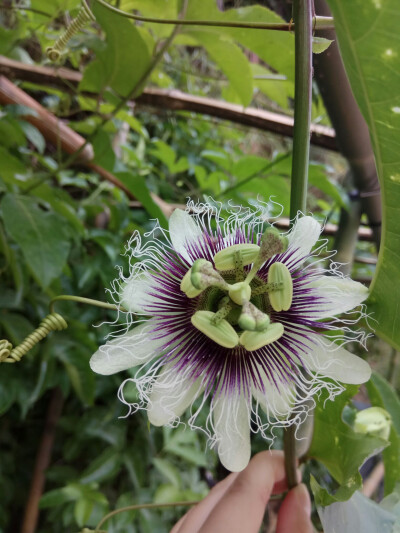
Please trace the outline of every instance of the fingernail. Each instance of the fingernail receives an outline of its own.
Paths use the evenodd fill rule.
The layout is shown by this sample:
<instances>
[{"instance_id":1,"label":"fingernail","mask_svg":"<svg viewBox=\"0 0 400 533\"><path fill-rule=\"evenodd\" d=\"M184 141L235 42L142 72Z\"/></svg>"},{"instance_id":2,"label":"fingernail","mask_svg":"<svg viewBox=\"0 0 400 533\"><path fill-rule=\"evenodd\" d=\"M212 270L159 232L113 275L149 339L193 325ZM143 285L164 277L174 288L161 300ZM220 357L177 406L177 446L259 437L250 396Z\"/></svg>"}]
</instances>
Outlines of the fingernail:
<instances>
[{"instance_id":1,"label":"fingernail","mask_svg":"<svg viewBox=\"0 0 400 533\"><path fill-rule=\"evenodd\" d=\"M311 500L307 488L304 484L299 484L293 489L291 490L294 492L297 504L304 509L305 513L309 516L311 515Z\"/></svg>"}]
</instances>

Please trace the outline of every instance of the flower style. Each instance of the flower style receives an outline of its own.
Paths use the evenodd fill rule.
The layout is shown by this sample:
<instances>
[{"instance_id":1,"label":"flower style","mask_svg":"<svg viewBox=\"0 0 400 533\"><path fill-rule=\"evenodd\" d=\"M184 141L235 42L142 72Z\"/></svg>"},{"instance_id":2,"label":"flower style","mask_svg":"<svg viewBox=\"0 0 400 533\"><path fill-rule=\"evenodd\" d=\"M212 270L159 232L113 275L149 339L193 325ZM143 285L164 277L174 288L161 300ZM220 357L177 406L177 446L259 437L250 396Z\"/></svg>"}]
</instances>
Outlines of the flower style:
<instances>
[{"instance_id":1,"label":"flower style","mask_svg":"<svg viewBox=\"0 0 400 533\"><path fill-rule=\"evenodd\" d=\"M189 426L195 427L199 412L207 403L209 410L204 429L217 449L221 462L231 471L241 471L250 460L250 432L259 430L267 438L266 429L271 426L284 426L299 422L306 414L313 396L326 388L331 399L344 389L339 382L359 384L369 380L370 369L367 363L338 344L351 339L349 326L358 320L350 317L339 322L334 316L352 310L367 297L367 289L361 284L344 277L334 267L326 273L316 259L326 243L311 252L320 237L321 225L311 216L299 216L290 232L283 236L273 227L265 228L265 214L262 208L256 210L236 208L224 222L215 206L190 204L187 211L176 209L169 220L169 238L159 239L160 227L147 234L144 246L138 234L132 238L127 249L130 259L130 276L126 279L122 273L114 283L114 299L127 310L130 318L141 316L133 328L111 339L92 356L90 363L95 372L106 375L139 366L135 375L121 385L119 396L133 411L143 407L147 409L149 421L156 426L176 423L185 410L190 408ZM124 399L123 388L129 380L138 387L139 401L133 405ZM355 339L363 341L363 333L356 332Z\"/></svg>"}]
</instances>

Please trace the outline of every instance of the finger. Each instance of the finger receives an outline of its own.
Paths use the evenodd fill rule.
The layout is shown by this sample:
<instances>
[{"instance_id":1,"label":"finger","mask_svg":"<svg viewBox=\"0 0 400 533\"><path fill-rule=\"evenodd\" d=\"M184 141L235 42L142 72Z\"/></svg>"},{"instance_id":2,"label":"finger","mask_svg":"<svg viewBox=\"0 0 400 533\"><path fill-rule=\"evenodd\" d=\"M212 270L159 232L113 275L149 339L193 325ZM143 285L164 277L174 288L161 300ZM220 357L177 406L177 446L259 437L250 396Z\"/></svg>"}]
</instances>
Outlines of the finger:
<instances>
[{"instance_id":1,"label":"finger","mask_svg":"<svg viewBox=\"0 0 400 533\"><path fill-rule=\"evenodd\" d=\"M294 531L297 533L313 533L313 528L310 516L311 512L311 503L308 491L304 484L300 484L290 490L281 505L278 515L278 521L276 533L293 533Z\"/></svg>"},{"instance_id":2,"label":"finger","mask_svg":"<svg viewBox=\"0 0 400 533\"><path fill-rule=\"evenodd\" d=\"M207 497L189 511L179 520L170 533L196 533L212 510L232 484L238 475L238 473L232 473L223 480L213 487Z\"/></svg>"},{"instance_id":3,"label":"finger","mask_svg":"<svg viewBox=\"0 0 400 533\"><path fill-rule=\"evenodd\" d=\"M267 502L275 484L282 486L285 476L283 453L275 451L271 452L267 451L260 453L253 458L246 469L238 474L234 481L219 501L201 527L198 533L214 533L219 532L240 533L257 533L261 524Z\"/></svg>"}]
</instances>

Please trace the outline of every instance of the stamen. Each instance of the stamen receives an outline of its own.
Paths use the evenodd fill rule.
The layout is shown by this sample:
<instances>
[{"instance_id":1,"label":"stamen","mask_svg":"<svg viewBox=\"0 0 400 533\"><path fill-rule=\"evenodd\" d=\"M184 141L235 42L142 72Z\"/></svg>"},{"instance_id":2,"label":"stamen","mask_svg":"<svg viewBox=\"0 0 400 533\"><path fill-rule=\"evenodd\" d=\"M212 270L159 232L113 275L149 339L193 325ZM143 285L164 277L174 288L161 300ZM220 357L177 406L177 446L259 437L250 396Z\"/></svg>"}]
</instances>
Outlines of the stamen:
<instances>
[{"instance_id":1,"label":"stamen","mask_svg":"<svg viewBox=\"0 0 400 533\"><path fill-rule=\"evenodd\" d=\"M235 264L235 278L236 282L240 282L244 280L243 261L242 251L238 250L234 252Z\"/></svg>"},{"instance_id":2,"label":"stamen","mask_svg":"<svg viewBox=\"0 0 400 533\"><path fill-rule=\"evenodd\" d=\"M223 319L228 315L233 308L233 304L231 300L227 297L225 297L221 300L220 304L219 309L215 314L213 319L212 320L213 324L217 325Z\"/></svg>"},{"instance_id":3,"label":"stamen","mask_svg":"<svg viewBox=\"0 0 400 533\"><path fill-rule=\"evenodd\" d=\"M239 336L231 325L224 319L220 320L216 325L214 322L214 318L216 314L210 311L198 311L190 318L193 326L219 345L228 348L235 348L239 343Z\"/></svg>"},{"instance_id":4,"label":"stamen","mask_svg":"<svg viewBox=\"0 0 400 533\"><path fill-rule=\"evenodd\" d=\"M274 342L282 336L284 332L284 326L280 323L273 323L264 331L259 332L249 331L245 331L241 334L240 339L240 344L248 351L254 351Z\"/></svg>"},{"instance_id":5,"label":"stamen","mask_svg":"<svg viewBox=\"0 0 400 533\"><path fill-rule=\"evenodd\" d=\"M286 311L291 307L293 296L293 281L289 270L284 263L276 262L270 266L268 273L268 283L282 283L282 289L269 293L269 297L270 303L273 309L278 312L283 310Z\"/></svg>"},{"instance_id":6,"label":"stamen","mask_svg":"<svg viewBox=\"0 0 400 533\"><path fill-rule=\"evenodd\" d=\"M215 266L219 271L224 271L236 269L236 253L240 252L242 264L242 268L254 262L259 253L260 249L259 245L243 243L244 244L236 244L228 247L218 252L213 258Z\"/></svg>"},{"instance_id":7,"label":"stamen","mask_svg":"<svg viewBox=\"0 0 400 533\"><path fill-rule=\"evenodd\" d=\"M271 292L279 290L283 288L283 282L274 282L272 283L268 283L264 284L252 289L252 297Z\"/></svg>"}]
</instances>

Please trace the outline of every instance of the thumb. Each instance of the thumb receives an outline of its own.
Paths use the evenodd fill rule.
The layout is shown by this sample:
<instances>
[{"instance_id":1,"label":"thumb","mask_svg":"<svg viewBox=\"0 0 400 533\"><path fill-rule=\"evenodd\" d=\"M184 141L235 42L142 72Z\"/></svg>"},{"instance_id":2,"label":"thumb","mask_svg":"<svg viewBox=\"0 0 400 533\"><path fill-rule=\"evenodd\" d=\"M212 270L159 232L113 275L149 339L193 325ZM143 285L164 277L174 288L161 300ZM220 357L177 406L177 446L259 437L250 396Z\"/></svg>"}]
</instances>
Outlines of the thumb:
<instances>
[{"instance_id":1,"label":"thumb","mask_svg":"<svg viewBox=\"0 0 400 533\"><path fill-rule=\"evenodd\" d=\"M280 508L278 515L278 521L276 533L313 533L313 526L310 518L311 510L311 503L307 488L304 484L300 484L289 491Z\"/></svg>"}]
</instances>

